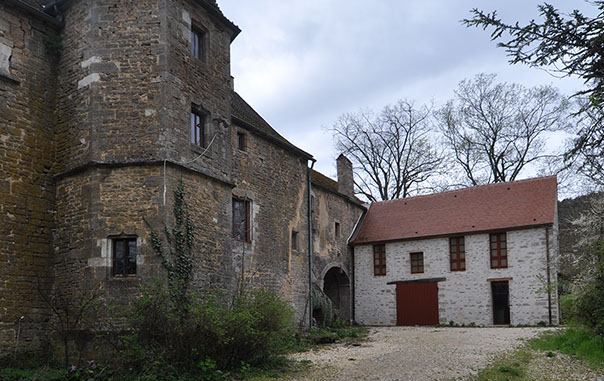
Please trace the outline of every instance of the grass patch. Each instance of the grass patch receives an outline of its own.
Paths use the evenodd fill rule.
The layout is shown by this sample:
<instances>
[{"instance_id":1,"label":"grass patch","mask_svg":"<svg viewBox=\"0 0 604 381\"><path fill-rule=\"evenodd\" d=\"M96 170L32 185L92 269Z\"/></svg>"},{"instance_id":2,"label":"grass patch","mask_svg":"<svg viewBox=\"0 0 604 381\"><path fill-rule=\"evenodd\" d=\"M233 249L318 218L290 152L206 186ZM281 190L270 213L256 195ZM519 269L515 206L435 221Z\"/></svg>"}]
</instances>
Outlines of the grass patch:
<instances>
[{"instance_id":1,"label":"grass patch","mask_svg":"<svg viewBox=\"0 0 604 381\"><path fill-rule=\"evenodd\" d=\"M583 328L569 328L558 332L549 332L545 333L539 337L530 341L531 348L544 351L559 351L566 354L576 356L601 369L604 369L604 337L596 336L587 329Z\"/></svg>"},{"instance_id":2,"label":"grass patch","mask_svg":"<svg viewBox=\"0 0 604 381\"><path fill-rule=\"evenodd\" d=\"M526 369L535 355L527 348L521 348L513 353L504 356L495 361L491 366L483 370L477 375L476 380L483 381L495 380L496 381L523 380L526 373Z\"/></svg>"},{"instance_id":3,"label":"grass patch","mask_svg":"<svg viewBox=\"0 0 604 381\"><path fill-rule=\"evenodd\" d=\"M39 381L37 380L56 381L67 379L68 373L67 371L46 367L39 367L41 368L29 369L5 368L0 370L0 380L7 381Z\"/></svg>"}]
</instances>

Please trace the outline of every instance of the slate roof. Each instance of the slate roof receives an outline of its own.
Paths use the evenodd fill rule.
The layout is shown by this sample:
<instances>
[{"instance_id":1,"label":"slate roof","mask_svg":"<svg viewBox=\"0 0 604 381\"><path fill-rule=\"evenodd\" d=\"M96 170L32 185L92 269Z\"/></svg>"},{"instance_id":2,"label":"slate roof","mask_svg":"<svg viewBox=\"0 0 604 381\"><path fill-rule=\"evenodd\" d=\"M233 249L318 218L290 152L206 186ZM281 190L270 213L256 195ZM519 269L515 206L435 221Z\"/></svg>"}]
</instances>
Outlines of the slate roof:
<instances>
[{"instance_id":1,"label":"slate roof","mask_svg":"<svg viewBox=\"0 0 604 381\"><path fill-rule=\"evenodd\" d=\"M231 103L232 109L232 118L235 123L247 129L249 129L269 139L283 147L307 159L312 158L312 155L302 150L291 143L281 135L267 122L236 92L233 90Z\"/></svg>"},{"instance_id":2,"label":"slate roof","mask_svg":"<svg viewBox=\"0 0 604 381\"><path fill-rule=\"evenodd\" d=\"M353 243L357 244L451 235L464 233L468 234L495 230L547 225L555 222L557 195L557 177L551 176L518 181L486 185L434 194L374 203L371 206Z\"/></svg>"}]
</instances>

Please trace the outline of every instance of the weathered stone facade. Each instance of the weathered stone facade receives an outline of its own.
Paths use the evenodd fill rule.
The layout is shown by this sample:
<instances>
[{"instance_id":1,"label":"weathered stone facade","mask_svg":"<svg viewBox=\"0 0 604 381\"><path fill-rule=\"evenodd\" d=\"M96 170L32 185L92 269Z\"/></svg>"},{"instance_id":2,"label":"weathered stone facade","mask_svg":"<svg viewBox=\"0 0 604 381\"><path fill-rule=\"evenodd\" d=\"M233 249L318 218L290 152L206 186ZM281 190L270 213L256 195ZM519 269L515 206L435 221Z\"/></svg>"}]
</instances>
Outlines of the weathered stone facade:
<instances>
[{"instance_id":1,"label":"weathered stone facade","mask_svg":"<svg viewBox=\"0 0 604 381\"><path fill-rule=\"evenodd\" d=\"M17 338L23 343L34 341L43 334L44 323L49 316L38 289L47 290L52 281L52 239L55 205L55 184L51 177L55 167L55 107L56 65L55 58L47 50L48 41L55 40L61 24L42 14L32 14L28 7L14 5L3 1L0 5L0 352L10 344L13 348Z\"/></svg>"},{"instance_id":2,"label":"weathered stone facade","mask_svg":"<svg viewBox=\"0 0 604 381\"><path fill-rule=\"evenodd\" d=\"M355 246L355 279L357 279L355 290L356 320L362 324L375 325L397 325L396 285L389 282L446 278L438 283L438 308L440 323L490 325L494 324L490 280L509 280L510 324L535 324L549 321L547 285L546 281L548 267L547 260L546 228L507 231L509 267L494 269L490 266L489 234L465 235L466 271L450 271L449 237L385 243L387 272L385 276L374 276L372 245ZM423 252L424 273L411 274L410 254L414 252ZM548 226L550 268L555 269L557 254L555 232ZM558 324L558 311L556 289L552 288L552 324ZM550 272L552 285L556 283L556 270Z\"/></svg>"},{"instance_id":3,"label":"weathered stone facade","mask_svg":"<svg viewBox=\"0 0 604 381\"><path fill-rule=\"evenodd\" d=\"M350 162L343 156L339 156L338 161L338 183L318 172L312 172L312 195L313 267L313 282L329 296L338 311L339 317L343 320L352 320L354 316L353 305L354 287L352 250L348 243L365 209L361 201L355 198L352 192L352 166L347 166ZM349 179L349 192L342 192L346 187L341 185Z\"/></svg>"},{"instance_id":4,"label":"weathered stone facade","mask_svg":"<svg viewBox=\"0 0 604 381\"><path fill-rule=\"evenodd\" d=\"M261 287L280 292L293 306L300 324L309 323L309 161L313 157L284 139L233 91L230 70L230 44L240 30L220 12L215 2L203 0L61 0L44 10L42 1L11 0L0 5L0 208L0 356L16 349L39 348L53 316L41 297L57 293L74 298L93 289L114 306L128 305L139 292L139 286L164 271L150 244L150 231L171 223L174 189L182 181L195 231L195 259L193 282L197 288L218 289L230 293L241 287ZM358 201L329 190L315 189L316 201L326 214L318 213L314 279L320 283L325 268L336 265L350 273L347 240L361 211ZM136 276L114 276L114 251L117 241L126 239L136 242ZM234 240L233 199L245 200L249 206L250 240ZM202 115L203 144L192 144L191 112ZM198 59L191 54L192 29L199 32L204 50ZM341 221L341 235L332 242L326 226L333 226L332 218Z\"/></svg>"}]
</instances>

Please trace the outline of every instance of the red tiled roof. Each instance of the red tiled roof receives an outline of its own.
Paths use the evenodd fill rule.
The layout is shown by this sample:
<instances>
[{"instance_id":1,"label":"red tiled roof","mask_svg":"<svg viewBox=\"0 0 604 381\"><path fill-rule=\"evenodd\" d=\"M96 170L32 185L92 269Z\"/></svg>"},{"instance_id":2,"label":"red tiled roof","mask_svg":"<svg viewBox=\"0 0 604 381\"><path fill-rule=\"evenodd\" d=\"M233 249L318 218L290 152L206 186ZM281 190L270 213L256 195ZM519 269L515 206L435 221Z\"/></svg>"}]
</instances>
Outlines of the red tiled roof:
<instances>
[{"instance_id":1,"label":"red tiled roof","mask_svg":"<svg viewBox=\"0 0 604 381\"><path fill-rule=\"evenodd\" d=\"M357 244L373 242L410 239L414 238L486 231L549 224L554 222L557 198L557 177L551 176L513 182L492 184L434 194L374 203L371 206L353 243Z\"/></svg>"}]
</instances>

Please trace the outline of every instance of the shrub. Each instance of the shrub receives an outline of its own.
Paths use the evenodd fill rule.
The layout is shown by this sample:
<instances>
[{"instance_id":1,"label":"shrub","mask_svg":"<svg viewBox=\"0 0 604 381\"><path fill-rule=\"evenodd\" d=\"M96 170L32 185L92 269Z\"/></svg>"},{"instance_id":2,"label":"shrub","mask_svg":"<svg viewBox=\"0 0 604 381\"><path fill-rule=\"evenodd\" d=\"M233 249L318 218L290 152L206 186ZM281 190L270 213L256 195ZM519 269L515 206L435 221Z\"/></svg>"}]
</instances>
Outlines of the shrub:
<instances>
[{"instance_id":1,"label":"shrub","mask_svg":"<svg viewBox=\"0 0 604 381\"><path fill-rule=\"evenodd\" d=\"M569 317L573 321L584 325L591 329L599 336L604 337L604 259L601 259L592 273L585 279L580 284L576 285L573 293L565 297L562 302L562 307L564 311L564 315ZM604 247L600 247L600 252L604 252Z\"/></svg>"},{"instance_id":2,"label":"shrub","mask_svg":"<svg viewBox=\"0 0 604 381\"><path fill-rule=\"evenodd\" d=\"M155 368L170 371L181 369L202 374L204 378L211 379L217 370L240 370L250 365L258 365L268 361L282 353L294 338L293 312L291 307L276 294L265 291L257 291L242 293L235 296L230 304L224 302L225 298L217 294L191 297L191 303L185 310L189 312L183 317L181 306L175 306L166 285L159 281L147 287L136 301L134 323L135 333L130 342L130 357L135 359L139 367Z\"/></svg>"}]
</instances>

